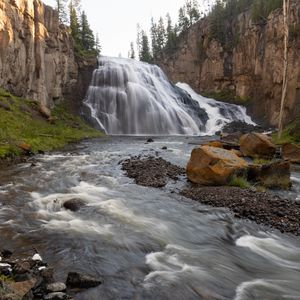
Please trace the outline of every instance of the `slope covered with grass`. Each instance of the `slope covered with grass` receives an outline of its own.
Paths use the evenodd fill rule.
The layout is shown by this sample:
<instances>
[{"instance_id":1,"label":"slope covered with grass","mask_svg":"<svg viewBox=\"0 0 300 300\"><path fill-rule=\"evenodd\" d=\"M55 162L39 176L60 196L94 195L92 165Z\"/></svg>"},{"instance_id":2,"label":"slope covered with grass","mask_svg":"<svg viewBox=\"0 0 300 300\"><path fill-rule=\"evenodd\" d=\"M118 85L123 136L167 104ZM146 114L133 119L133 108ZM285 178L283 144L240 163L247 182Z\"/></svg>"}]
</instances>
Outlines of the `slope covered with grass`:
<instances>
[{"instance_id":1,"label":"slope covered with grass","mask_svg":"<svg viewBox=\"0 0 300 300\"><path fill-rule=\"evenodd\" d=\"M70 142L86 138L100 137L103 134L90 127L79 118L66 112L63 106L56 107L52 112L52 116L50 120L45 118L41 112L40 114L38 103L27 99L16 97L5 91L0 88L0 158L8 156L19 155L28 148L32 152L43 151L47 151L62 147Z\"/></svg>"}]
</instances>

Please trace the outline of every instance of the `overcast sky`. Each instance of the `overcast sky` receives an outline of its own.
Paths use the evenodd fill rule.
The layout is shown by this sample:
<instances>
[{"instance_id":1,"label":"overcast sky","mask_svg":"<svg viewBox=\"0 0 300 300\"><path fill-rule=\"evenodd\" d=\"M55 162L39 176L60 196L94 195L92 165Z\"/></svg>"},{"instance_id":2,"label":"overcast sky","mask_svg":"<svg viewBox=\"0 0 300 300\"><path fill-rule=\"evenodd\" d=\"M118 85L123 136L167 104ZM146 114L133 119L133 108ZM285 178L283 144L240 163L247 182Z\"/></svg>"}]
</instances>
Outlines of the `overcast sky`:
<instances>
[{"instance_id":1,"label":"overcast sky","mask_svg":"<svg viewBox=\"0 0 300 300\"><path fill-rule=\"evenodd\" d=\"M185 2L185 0L82 0L82 7L86 12L93 30L99 33L100 40L102 48L102 55L117 56L121 53L123 57L127 57L131 41L136 42L136 26L139 22L143 28L148 30L152 16L157 20L160 16L164 16L169 12L173 20L177 19L178 10ZM47 5L55 5L55 0L43 0Z\"/></svg>"}]
</instances>

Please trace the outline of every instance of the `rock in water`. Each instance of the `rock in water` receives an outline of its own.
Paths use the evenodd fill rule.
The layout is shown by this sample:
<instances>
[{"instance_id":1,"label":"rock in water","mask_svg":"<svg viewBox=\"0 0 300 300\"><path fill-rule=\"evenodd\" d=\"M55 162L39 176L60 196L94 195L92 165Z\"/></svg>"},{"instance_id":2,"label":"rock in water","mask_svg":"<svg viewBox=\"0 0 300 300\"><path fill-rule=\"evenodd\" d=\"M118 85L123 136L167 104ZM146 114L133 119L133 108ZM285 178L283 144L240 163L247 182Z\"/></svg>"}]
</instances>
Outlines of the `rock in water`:
<instances>
[{"instance_id":1,"label":"rock in water","mask_svg":"<svg viewBox=\"0 0 300 300\"><path fill-rule=\"evenodd\" d=\"M46 287L47 291L51 293L60 292L64 292L66 290L66 286L65 284L60 282L55 282L57 283L52 283L47 285Z\"/></svg>"},{"instance_id":2,"label":"rock in water","mask_svg":"<svg viewBox=\"0 0 300 300\"><path fill-rule=\"evenodd\" d=\"M250 133L242 136L241 135L240 142L240 149L244 156L254 157L271 158L275 155L276 151L276 146L272 143L270 138L263 134L259 133Z\"/></svg>"},{"instance_id":3,"label":"rock in water","mask_svg":"<svg viewBox=\"0 0 300 300\"><path fill-rule=\"evenodd\" d=\"M98 279L91 276L87 275L80 274L76 272L70 272L68 275L66 284L67 284L68 287L73 288L85 288L83 289L95 287L99 286L102 282L102 281Z\"/></svg>"},{"instance_id":4,"label":"rock in water","mask_svg":"<svg viewBox=\"0 0 300 300\"><path fill-rule=\"evenodd\" d=\"M201 146L201 147L193 149L190 160L188 163L186 170L187 174L189 180L195 183L203 185L223 185L227 183L232 175L241 173L247 168L248 164L244 160L240 158L234 153L230 151L224 149L207 146Z\"/></svg>"},{"instance_id":5,"label":"rock in water","mask_svg":"<svg viewBox=\"0 0 300 300\"><path fill-rule=\"evenodd\" d=\"M75 199L66 200L68 201L64 202L63 206L64 208L75 212L76 211L80 210L84 205L85 207L85 202L83 200L74 198Z\"/></svg>"},{"instance_id":6,"label":"rock in water","mask_svg":"<svg viewBox=\"0 0 300 300\"><path fill-rule=\"evenodd\" d=\"M282 155L285 160L289 160L290 162L300 164L300 147L296 145L292 144L284 144L282 148Z\"/></svg>"},{"instance_id":7,"label":"rock in water","mask_svg":"<svg viewBox=\"0 0 300 300\"><path fill-rule=\"evenodd\" d=\"M59 292L56 292L48 294L42 299L49 300L63 300L70 299L65 293Z\"/></svg>"}]
</instances>

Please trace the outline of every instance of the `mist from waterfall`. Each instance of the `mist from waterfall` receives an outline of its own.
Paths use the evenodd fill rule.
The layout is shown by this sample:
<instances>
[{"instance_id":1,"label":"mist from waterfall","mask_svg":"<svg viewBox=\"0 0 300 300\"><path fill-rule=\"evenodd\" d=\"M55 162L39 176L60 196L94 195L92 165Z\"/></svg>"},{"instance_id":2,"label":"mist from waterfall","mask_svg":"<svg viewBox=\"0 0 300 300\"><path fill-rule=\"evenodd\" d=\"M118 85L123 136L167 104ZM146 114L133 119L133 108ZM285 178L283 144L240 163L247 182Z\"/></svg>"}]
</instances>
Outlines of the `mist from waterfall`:
<instances>
[{"instance_id":1,"label":"mist from waterfall","mask_svg":"<svg viewBox=\"0 0 300 300\"><path fill-rule=\"evenodd\" d=\"M93 123L99 129L110 135L211 135L222 128L227 123L238 120L249 123L253 123L243 107L231 104L227 104L203 97L195 93L188 85L181 83L176 86L170 82L161 69L157 66L130 59L103 57L99 60L99 67L94 71L92 81L87 93L84 103L84 113Z\"/></svg>"}]
</instances>

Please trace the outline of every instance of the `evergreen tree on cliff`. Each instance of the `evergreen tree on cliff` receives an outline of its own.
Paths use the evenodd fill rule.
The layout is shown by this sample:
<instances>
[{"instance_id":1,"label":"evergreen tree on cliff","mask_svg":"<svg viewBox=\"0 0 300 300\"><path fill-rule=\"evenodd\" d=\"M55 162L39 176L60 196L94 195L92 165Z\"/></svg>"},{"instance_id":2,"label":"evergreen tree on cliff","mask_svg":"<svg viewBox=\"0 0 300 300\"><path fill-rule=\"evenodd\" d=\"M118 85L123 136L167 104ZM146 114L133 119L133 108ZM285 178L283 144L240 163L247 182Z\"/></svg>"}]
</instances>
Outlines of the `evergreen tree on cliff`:
<instances>
[{"instance_id":1,"label":"evergreen tree on cliff","mask_svg":"<svg viewBox=\"0 0 300 300\"><path fill-rule=\"evenodd\" d=\"M139 57L141 61L151 63L153 60L150 51L149 40L147 35L146 32L142 31L141 34L141 43Z\"/></svg>"},{"instance_id":2,"label":"evergreen tree on cliff","mask_svg":"<svg viewBox=\"0 0 300 300\"><path fill-rule=\"evenodd\" d=\"M129 58L134 59L135 59L135 54L134 45L132 41L130 45Z\"/></svg>"},{"instance_id":3,"label":"evergreen tree on cliff","mask_svg":"<svg viewBox=\"0 0 300 300\"><path fill-rule=\"evenodd\" d=\"M67 0L56 0L56 9L58 13L59 21L60 23L64 24L68 22L68 17L66 9Z\"/></svg>"},{"instance_id":4,"label":"evergreen tree on cliff","mask_svg":"<svg viewBox=\"0 0 300 300\"><path fill-rule=\"evenodd\" d=\"M83 11L81 15L81 28L80 32L81 38L81 43L83 50L87 51L91 51L95 49L95 38L93 32L90 27L85 11Z\"/></svg>"},{"instance_id":5,"label":"evergreen tree on cliff","mask_svg":"<svg viewBox=\"0 0 300 300\"><path fill-rule=\"evenodd\" d=\"M155 23L153 17L151 20L151 26L150 30L151 40L152 50L152 54L155 60L157 56L158 58L159 48L158 50L157 37L158 32L157 28L157 24Z\"/></svg>"},{"instance_id":6,"label":"evergreen tree on cliff","mask_svg":"<svg viewBox=\"0 0 300 300\"><path fill-rule=\"evenodd\" d=\"M168 53L172 53L176 48L177 34L178 29L176 24L173 29L172 21L169 13L166 16L167 21L166 36L166 44L165 48Z\"/></svg>"},{"instance_id":7,"label":"evergreen tree on cliff","mask_svg":"<svg viewBox=\"0 0 300 300\"><path fill-rule=\"evenodd\" d=\"M101 48L99 36L98 31L96 34L95 47L97 55L100 55L101 51Z\"/></svg>"},{"instance_id":8,"label":"evergreen tree on cliff","mask_svg":"<svg viewBox=\"0 0 300 300\"><path fill-rule=\"evenodd\" d=\"M180 32L183 32L187 30L189 26L189 20L186 14L186 7L184 6L179 9L178 23Z\"/></svg>"},{"instance_id":9,"label":"evergreen tree on cliff","mask_svg":"<svg viewBox=\"0 0 300 300\"><path fill-rule=\"evenodd\" d=\"M78 7L74 0L71 0L69 6L70 27L72 37L73 37L75 43L74 48L75 46L75 51L78 52L80 51L82 47L81 42L80 29L80 25L77 13L77 9Z\"/></svg>"}]
</instances>

